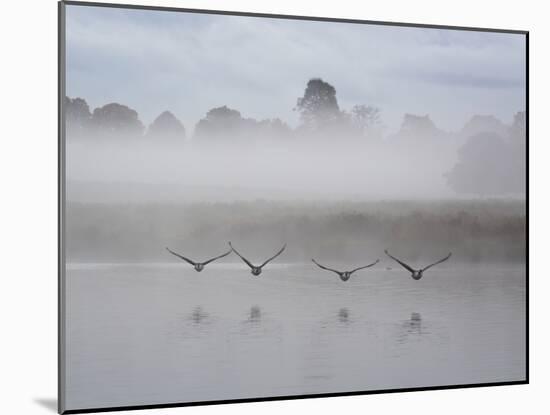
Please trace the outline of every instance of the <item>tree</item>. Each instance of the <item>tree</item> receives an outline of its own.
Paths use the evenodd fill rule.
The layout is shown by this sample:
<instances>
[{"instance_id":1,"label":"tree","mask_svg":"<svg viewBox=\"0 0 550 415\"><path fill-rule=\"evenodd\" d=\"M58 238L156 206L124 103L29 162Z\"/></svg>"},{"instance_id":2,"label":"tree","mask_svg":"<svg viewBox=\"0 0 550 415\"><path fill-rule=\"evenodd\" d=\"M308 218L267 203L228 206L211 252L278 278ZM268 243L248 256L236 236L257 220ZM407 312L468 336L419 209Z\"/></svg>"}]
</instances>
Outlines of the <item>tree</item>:
<instances>
[{"instance_id":1,"label":"tree","mask_svg":"<svg viewBox=\"0 0 550 415\"><path fill-rule=\"evenodd\" d=\"M380 116L380 110L375 107L363 105L355 105L351 111L351 118L353 125L360 135L364 136L367 135L380 135L382 127Z\"/></svg>"},{"instance_id":2,"label":"tree","mask_svg":"<svg viewBox=\"0 0 550 415\"><path fill-rule=\"evenodd\" d=\"M144 127L139 119L136 111L124 105L116 103L109 103L102 107L97 108L93 110L91 121L92 126L95 132L103 135L107 135L116 137L139 136L143 135Z\"/></svg>"},{"instance_id":3,"label":"tree","mask_svg":"<svg viewBox=\"0 0 550 415\"><path fill-rule=\"evenodd\" d=\"M510 129L510 135L512 139L521 142L524 146L526 143L526 113L523 111L515 114L513 123Z\"/></svg>"},{"instance_id":4,"label":"tree","mask_svg":"<svg viewBox=\"0 0 550 415\"><path fill-rule=\"evenodd\" d=\"M242 128L244 121L239 111L231 109L226 106L214 108L207 112L206 117L200 120L195 127L195 137L200 138L217 138L234 134L239 133Z\"/></svg>"},{"instance_id":5,"label":"tree","mask_svg":"<svg viewBox=\"0 0 550 415\"><path fill-rule=\"evenodd\" d=\"M507 127L506 125L493 115L474 115L461 129L458 134L461 139L466 139L474 135L485 132L493 132L499 135L503 135L506 133Z\"/></svg>"},{"instance_id":6,"label":"tree","mask_svg":"<svg viewBox=\"0 0 550 415\"><path fill-rule=\"evenodd\" d=\"M195 137L200 139L209 138L233 139L237 138L240 139L255 140L267 138L275 138L287 137L291 135L291 130L289 126L278 118L259 121L252 118L243 118L240 112L225 106L210 109L207 113L206 117L200 120L195 127Z\"/></svg>"},{"instance_id":7,"label":"tree","mask_svg":"<svg viewBox=\"0 0 550 415\"><path fill-rule=\"evenodd\" d=\"M91 115L89 107L85 100L77 97L72 99L66 96L65 95L64 103L65 119L67 128L67 132L69 135L74 134L82 134L89 128L90 124Z\"/></svg>"},{"instance_id":8,"label":"tree","mask_svg":"<svg viewBox=\"0 0 550 415\"><path fill-rule=\"evenodd\" d=\"M297 98L297 104L295 109L300 112L300 116L304 127L310 130L321 130L325 127L332 125L341 120L341 114L336 96L336 91L333 86L319 78L315 78L308 81L303 97Z\"/></svg>"},{"instance_id":9,"label":"tree","mask_svg":"<svg viewBox=\"0 0 550 415\"><path fill-rule=\"evenodd\" d=\"M170 111L164 111L152 122L148 128L147 133L148 137L156 138L185 139L185 129L183 125L178 118L173 115Z\"/></svg>"},{"instance_id":10,"label":"tree","mask_svg":"<svg viewBox=\"0 0 550 415\"><path fill-rule=\"evenodd\" d=\"M388 137L390 142L394 142L399 145L399 149L403 151L408 151L412 148L432 151L436 148L442 149L447 147L453 145L449 134L438 128L431 119L429 115L422 116L411 114L405 114L399 132Z\"/></svg>"},{"instance_id":11,"label":"tree","mask_svg":"<svg viewBox=\"0 0 550 415\"><path fill-rule=\"evenodd\" d=\"M439 134L439 131L429 116L429 115L422 116L411 114L405 114L403 120L400 130L400 134L407 136L424 137L435 135Z\"/></svg>"},{"instance_id":12,"label":"tree","mask_svg":"<svg viewBox=\"0 0 550 415\"><path fill-rule=\"evenodd\" d=\"M266 138L287 138L292 135L292 131L290 127L284 122L278 118L273 119L266 119L258 122L256 128L259 136Z\"/></svg>"},{"instance_id":13,"label":"tree","mask_svg":"<svg viewBox=\"0 0 550 415\"><path fill-rule=\"evenodd\" d=\"M509 169L514 172L514 176L512 184L515 188L521 189L523 193L526 188L527 152L526 112L519 112L515 114L513 123L508 132L508 142L510 147L511 155Z\"/></svg>"},{"instance_id":14,"label":"tree","mask_svg":"<svg viewBox=\"0 0 550 415\"><path fill-rule=\"evenodd\" d=\"M451 171L446 175L449 186L458 193L485 195L522 194L525 190L525 167L521 164L522 157L507 140L492 132L485 132L470 137L458 151L458 161Z\"/></svg>"}]
</instances>

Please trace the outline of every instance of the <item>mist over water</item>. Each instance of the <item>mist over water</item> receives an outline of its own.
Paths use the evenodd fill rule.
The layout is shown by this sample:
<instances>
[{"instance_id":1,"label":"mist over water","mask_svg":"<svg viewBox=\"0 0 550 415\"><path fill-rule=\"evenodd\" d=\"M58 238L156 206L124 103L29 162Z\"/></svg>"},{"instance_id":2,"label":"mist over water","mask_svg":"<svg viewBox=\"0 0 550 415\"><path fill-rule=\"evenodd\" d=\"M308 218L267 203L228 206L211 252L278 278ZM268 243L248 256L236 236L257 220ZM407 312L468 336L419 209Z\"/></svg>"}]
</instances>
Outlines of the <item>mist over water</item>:
<instances>
[{"instance_id":1,"label":"mist over water","mask_svg":"<svg viewBox=\"0 0 550 415\"><path fill-rule=\"evenodd\" d=\"M442 149L395 152L391 146L375 146L356 143L344 146L310 141L305 143L271 143L259 145L219 144L206 146L164 145L153 142L144 142L130 146L126 143L75 143L68 147L69 200L106 202L111 201L174 201L186 202L207 201L214 202L263 199L273 200L306 200L319 199L327 201L347 199L351 200L441 198L457 196L447 187L444 174L457 157L451 151ZM117 195L109 194L118 184ZM129 186L128 192L124 192L125 186Z\"/></svg>"},{"instance_id":2,"label":"mist over water","mask_svg":"<svg viewBox=\"0 0 550 415\"><path fill-rule=\"evenodd\" d=\"M431 130L423 131L421 124L418 133L405 128L402 135L375 138L350 136L346 131L334 132L328 137L323 135L266 138L261 135L245 138L228 134L221 137L202 139L154 139L150 137L106 138L95 135L86 139L71 138L67 144L68 200L98 202L154 201L187 202L227 202L237 200L316 200L449 199L485 196L524 198L522 187L502 189L508 174L514 174L514 182L520 180L525 174L522 169L524 154L520 149L504 158L495 142L492 148L464 149L463 136L439 133L434 137ZM452 187L454 182L469 187L458 192ZM474 136L469 141L485 143L484 136ZM476 182L488 182L477 190ZM460 168L467 170L471 177L465 177ZM496 157L500 167L495 167L492 162Z\"/></svg>"}]
</instances>

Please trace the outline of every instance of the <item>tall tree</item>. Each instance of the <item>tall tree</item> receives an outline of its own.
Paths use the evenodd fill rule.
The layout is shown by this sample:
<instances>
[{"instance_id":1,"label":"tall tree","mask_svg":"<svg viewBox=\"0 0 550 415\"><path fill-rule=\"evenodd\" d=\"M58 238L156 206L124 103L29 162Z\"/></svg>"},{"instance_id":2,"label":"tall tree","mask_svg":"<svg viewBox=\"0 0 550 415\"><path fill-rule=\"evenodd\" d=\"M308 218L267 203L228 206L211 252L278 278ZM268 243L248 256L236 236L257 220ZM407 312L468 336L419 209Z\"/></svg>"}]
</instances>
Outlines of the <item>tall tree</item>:
<instances>
[{"instance_id":1,"label":"tall tree","mask_svg":"<svg viewBox=\"0 0 550 415\"><path fill-rule=\"evenodd\" d=\"M313 130L320 130L341 120L341 114L336 95L336 89L330 84L319 78L313 78L308 81L303 97L297 98L296 110L300 112L301 121L306 129Z\"/></svg>"}]
</instances>

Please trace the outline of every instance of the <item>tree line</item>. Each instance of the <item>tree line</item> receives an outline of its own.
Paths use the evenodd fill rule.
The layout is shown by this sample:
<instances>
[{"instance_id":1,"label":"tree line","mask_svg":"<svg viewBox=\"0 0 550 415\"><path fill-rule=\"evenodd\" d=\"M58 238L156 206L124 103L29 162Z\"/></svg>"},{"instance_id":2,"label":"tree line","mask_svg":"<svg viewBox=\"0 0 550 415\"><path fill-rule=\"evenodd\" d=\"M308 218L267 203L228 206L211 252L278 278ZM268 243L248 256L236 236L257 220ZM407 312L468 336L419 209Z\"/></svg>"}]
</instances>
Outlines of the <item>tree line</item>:
<instances>
[{"instance_id":1,"label":"tree line","mask_svg":"<svg viewBox=\"0 0 550 415\"><path fill-rule=\"evenodd\" d=\"M400 130L395 134L383 137L383 127L380 108L363 104L354 105L349 112L340 108L335 87L319 78L313 78L308 81L302 96L297 98L294 110L300 114L300 124L294 129L279 118L259 120L243 117L239 111L225 106L210 109L195 125L193 136L198 142L217 142L230 139L256 140L262 138L284 139L302 137L341 143L343 137L361 139L366 143L375 143L406 151L410 149L427 150L432 154L441 151L457 152L457 162L445 175L448 184L455 192L469 194L520 194L526 191L526 113L519 111L510 127L491 115L474 115L458 133L448 133L438 129L428 115L405 114ZM163 112L146 128L135 110L118 103L110 103L92 110L84 99L65 97L65 110L67 134L71 138L81 136L120 138L128 137L169 138L176 142L186 140L187 132L181 121L170 111Z\"/></svg>"},{"instance_id":2,"label":"tree line","mask_svg":"<svg viewBox=\"0 0 550 415\"><path fill-rule=\"evenodd\" d=\"M182 123L169 111L162 112L146 130L136 111L124 105L117 103L110 103L94 109L91 113L89 106L83 98L73 98L65 97L65 114L67 134L70 138L82 135L94 135L116 137L132 137L145 135L150 136L167 135L176 138L185 138L185 129Z\"/></svg>"},{"instance_id":3,"label":"tree line","mask_svg":"<svg viewBox=\"0 0 550 415\"><path fill-rule=\"evenodd\" d=\"M298 98L294 110L300 113L301 124L294 130L286 123L279 118L259 120L243 117L239 111L225 106L210 109L195 126L193 137L199 139L219 139L241 137L245 138L262 137L290 137L296 134L305 135L329 135L336 132L359 136L372 135L376 127L381 127L379 108L363 105L355 105L350 112L343 111L339 107L334 87L321 79L315 78L308 81L303 97ZM186 138L186 129L179 119L170 111L164 111L146 128L140 119L137 112L125 105L117 103L110 103L91 111L86 99L65 97L65 113L68 136L95 135L115 137L134 137L139 136L168 137L182 140Z\"/></svg>"}]
</instances>

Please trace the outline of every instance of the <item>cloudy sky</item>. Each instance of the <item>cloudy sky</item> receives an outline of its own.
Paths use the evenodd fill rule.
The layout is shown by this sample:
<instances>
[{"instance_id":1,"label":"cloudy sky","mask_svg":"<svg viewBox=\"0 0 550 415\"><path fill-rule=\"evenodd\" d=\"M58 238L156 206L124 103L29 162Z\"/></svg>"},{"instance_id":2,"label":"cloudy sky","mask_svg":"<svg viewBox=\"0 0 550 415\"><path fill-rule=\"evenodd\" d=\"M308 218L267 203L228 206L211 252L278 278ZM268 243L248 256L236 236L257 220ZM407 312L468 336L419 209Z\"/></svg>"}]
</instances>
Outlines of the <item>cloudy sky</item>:
<instances>
[{"instance_id":1,"label":"cloudy sky","mask_svg":"<svg viewBox=\"0 0 550 415\"><path fill-rule=\"evenodd\" d=\"M279 117L294 126L299 120L293 108L311 77L320 77L335 86L341 109L349 110L355 104L375 105L381 109L383 120L391 132L398 128L404 113L428 114L439 127L448 130L457 130L474 114L492 114L509 123L515 112L525 109L525 44L524 35L320 22L121 9L67 5L67 96L86 98L92 109L110 102L123 103L135 109L147 125L162 111L169 110L182 120L189 131L210 108L225 105L239 110L243 116L259 119Z\"/></svg>"}]
</instances>

